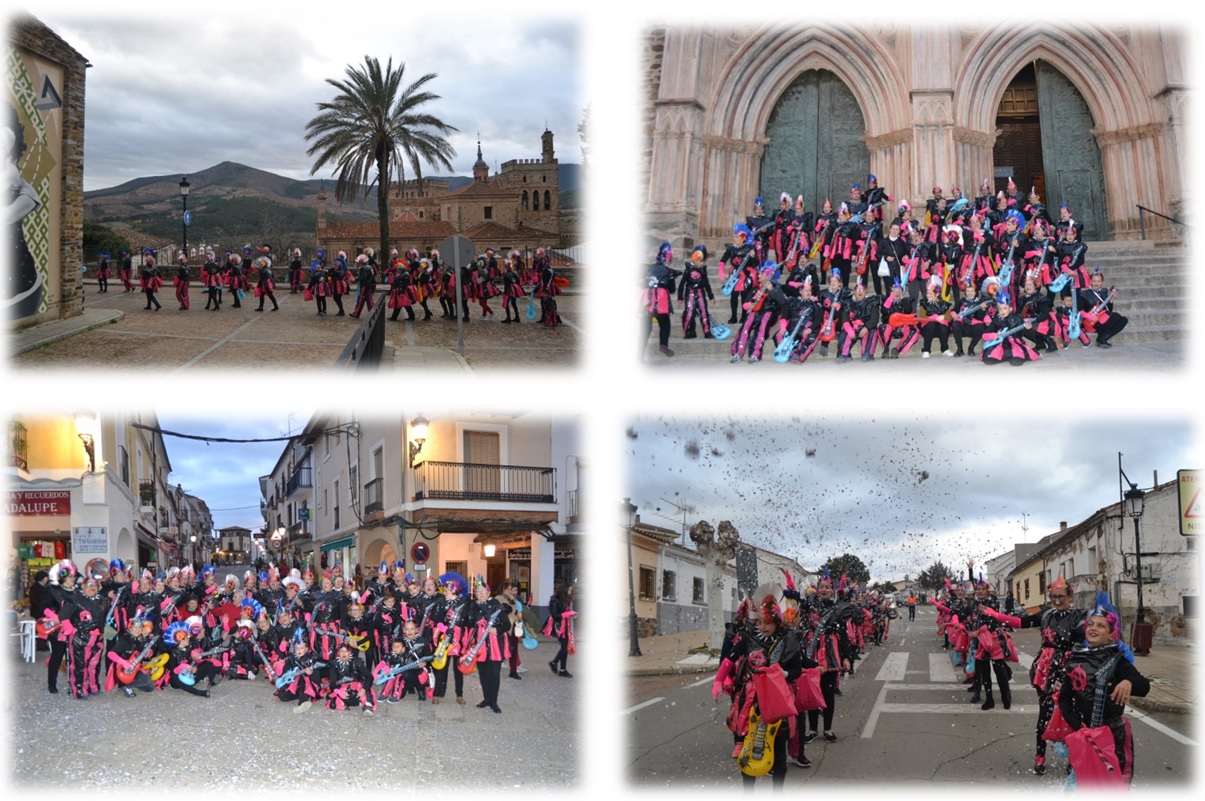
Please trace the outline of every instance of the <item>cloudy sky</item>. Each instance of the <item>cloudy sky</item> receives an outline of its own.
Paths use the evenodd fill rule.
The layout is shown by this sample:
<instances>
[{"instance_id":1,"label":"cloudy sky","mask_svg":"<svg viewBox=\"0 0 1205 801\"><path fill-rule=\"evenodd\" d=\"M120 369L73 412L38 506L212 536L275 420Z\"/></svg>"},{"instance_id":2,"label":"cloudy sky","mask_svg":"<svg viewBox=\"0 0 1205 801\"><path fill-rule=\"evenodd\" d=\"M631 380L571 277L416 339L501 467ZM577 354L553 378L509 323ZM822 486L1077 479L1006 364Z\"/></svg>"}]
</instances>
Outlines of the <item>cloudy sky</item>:
<instances>
[{"instance_id":1,"label":"cloudy sky","mask_svg":"<svg viewBox=\"0 0 1205 801\"><path fill-rule=\"evenodd\" d=\"M264 525L259 505L261 499L258 478L272 471L285 446L284 442L254 443L210 443L166 435L164 441L172 468L169 480L207 503L214 519L215 528L237 525L258 531ZM160 429L174 433L228 439L263 439L298 433L309 421L312 410L299 410L263 416L241 412L218 416L189 415L165 411L158 411Z\"/></svg>"},{"instance_id":2,"label":"cloudy sky","mask_svg":"<svg viewBox=\"0 0 1205 801\"><path fill-rule=\"evenodd\" d=\"M480 134L484 158L493 170L511 158L539 158L544 126L554 133L557 158L564 163L581 163L578 129L586 104L581 83L579 23L568 17L508 13L471 3L459 14L424 19L400 6L347 0L336 4L290 4L284 14L279 4L234 3L222 0L198 4L157 5L149 15L124 2L102 4L60 0L30 4L26 7L88 60L84 190L111 187L137 177L193 173L228 160L296 179L309 178L314 158L306 155L305 125L317 112L316 104L337 94L326 79L344 79L347 65L363 65L365 55L405 64L406 86L430 72L438 76L425 87L441 97L426 109L459 130L448 138L458 154L453 160L456 175L471 175ZM446 170L424 167L424 174L446 174Z\"/></svg>"},{"instance_id":3,"label":"cloudy sky","mask_svg":"<svg viewBox=\"0 0 1205 801\"><path fill-rule=\"evenodd\" d=\"M1034 542L1058 529L1061 520L1074 524L1118 499L1118 451L1128 478L1144 490L1154 485L1153 470L1161 483L1176 480L1176 470L1196 467L1188 430L1180 421L1098 421L1075 424L1058 415L1046 424L973 423L950 425L935 420L848 418L834 424L818 416L794 417L763 414L741 418L637 417L626 433L627 490L643 521L680 531L685 507L687 529L698 520L731 520L745 541L794 558L812 570L828 559L850 551L867 564L874 580L895 580L918 574L938 559L956 569L972 557L979 564L1008 550L1015 542Z\"/></svg>"}]
</instances>

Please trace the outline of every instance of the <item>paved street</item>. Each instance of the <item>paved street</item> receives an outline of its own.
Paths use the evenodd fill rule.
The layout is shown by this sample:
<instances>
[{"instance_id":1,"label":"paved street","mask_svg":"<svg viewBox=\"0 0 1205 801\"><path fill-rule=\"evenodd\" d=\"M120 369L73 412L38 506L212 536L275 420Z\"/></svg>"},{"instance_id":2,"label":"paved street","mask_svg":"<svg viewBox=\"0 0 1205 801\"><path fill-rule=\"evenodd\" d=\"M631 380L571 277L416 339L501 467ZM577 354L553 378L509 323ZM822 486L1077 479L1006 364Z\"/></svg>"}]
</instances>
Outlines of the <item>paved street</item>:
<instances>
[{"instance_id":1,"label":"paved street","mask_svg":"<svg viewBox=\"0 0 1205 801\"><path fill-rule=\"evenodd\" d=\"M13 647L7 664L11 781L20 790L135 792L153 789L174 794L219 788L225 792L268 790L365 789L439 794L448 788L564 789L576 785L581 775L580 701L587 671L584 660L573 659L574 679L557 678L546 666L556 650L556 641L541 640L539 647L521 654L526 670L519 681L503 675L499 698L500 714L474 706L482 698L477 674L465 677L465 706L454 703L451 676L447 698L438 706L409 697L396 704L380 703L374 717L356 710L330 711L317 705L297 716L292 705L276 700L267 681L224 680L205 699L169 689L128 698L114 691L81 702L68 696L66 677L60 678L58 695L46 693L45 651L32 663L20 662Z\"/></svg>"},{"instance_id":2,"label":"paved street","mask_svg":"<svg viewBox=\"0 0 1205 801\"><path fill-rule=\"evenodd\" d=\"M836 340L832 343L827 356L822 356L818 345L806 362L781 364L773 361L773 340L764 348L761 362L750 364L747 359L737 364L730 364L732 339L740 333L735 330L727 340L720 342L699 338L684 341L678 316L674 315L669 348L675 353L671 358L659 353L656 327L644 344L643 359L651 369L662 370L712 368L734 371L738 374L828 375L850 375L882 377L948 375L954 376L983 375L989 368L992 373L1009 374L1017 371L1034 374L1082 372L1097 374L1102 370L1121 368L1130 371L1150 371L1162 373L1186 369L1191 364L1183 341L1128 342L1123 331L1109 349L1086 348L1075 342L1066 350L1041 355L1041 359L1014 368L1007 364L986 365L977 357L947 357L938 352L936 343L931 358L922 359L920 341L906 355L894 360L883 357L882 348L878 349L873 362L862 362L860 348L855 347L851 361L837 362ZM632 325L639 326L639 320L633 320Z\"/></svg>"},{"instance_id":3,"label":"paved street","mask_svg":"<svg viewBox=\"0 0 1205 801\"><path fill-rule=\"evenodd\" d=\"M905 617L892 622L891 635L882 646L869 645L853 676L844 678L834 726L838 741L830 744L819 738L805 747L814 768L789 767L788 788L805 783L857 788L887 784L916 791L933 789L1026 787L1059 792L1065 776L1063 761L1051 757L1052 768L1042 778L1031 773L1037 696L1025 679L1025 672L1038 646L1038 631L1029 628L1015 634L1022 661L1013 667L1013 706L986 711L968 703L968 693L935 631L935 611L923 607L911 625ZM728 707L725 697L715 704L710 693L713 674L705 656L677 655L681 670L702 669L693 679L681 673L673 686L664 678L653 679L652 697L641 691L643 678L631 677L632 698L623 715L628 735L626 764L629 778L638 787L695 788L738 788L740 773L730 756L733 740L723 721ZM1194 715L1131 709L1127 711L1135 736L1135 789L1185 788L1193 781L1196 752ZM1189 649L1175 649L1180 667L1171 672L1190 683L1196 674ZM653 645L646 668L634 668L644 657L628 657L627 669L653 672L664 660ZM1194 688L1169 688L1164 697L1195 698ZM1153 676L1154 664L1139 656L1138 669ZM1170 678L1155 676L1165 687Z\"/></svg>"},{"instance_id":4,"label":"paved street","mask_svg":"<svg viewBox=\"0 0 1205 801\"><path fill-rule=\"evenodd\" d=\"M111 282L108 294L97 294L95 284L86 285L85 315L13 334L11 364L17 370L31 370L97 367L177 373L263 369L323 372L333 365L356 330L358 320L337 316L332 302L328 316L317 317L314 304L284 290L277 293L280 311L255 312L258 302L250 293L240 309L232 308L228 292L220 312L205 311L205 295L193 282L190 311L180 311L170 284L159 295L162 311L145 311L145 294L122 292L120 282ZM574 366L581 359L586 340L582 315L582 295L571 292L557 299L563 325L552 330L526 319L526 301L520 302L521 324L504 325L501 303L491 302L498 317L482 321L479 307L472 307L472 321L464 327L464 356L459 355L457 323L441 319L438 300L428 301L435 318L425 322L419 306L416 322L387 321L383 370L423 368L465 372ZM354 309L354 294L343 299L348 314ZM378 293L377 302L384 302L385 293Z\"/></svg>"}]
</instances>

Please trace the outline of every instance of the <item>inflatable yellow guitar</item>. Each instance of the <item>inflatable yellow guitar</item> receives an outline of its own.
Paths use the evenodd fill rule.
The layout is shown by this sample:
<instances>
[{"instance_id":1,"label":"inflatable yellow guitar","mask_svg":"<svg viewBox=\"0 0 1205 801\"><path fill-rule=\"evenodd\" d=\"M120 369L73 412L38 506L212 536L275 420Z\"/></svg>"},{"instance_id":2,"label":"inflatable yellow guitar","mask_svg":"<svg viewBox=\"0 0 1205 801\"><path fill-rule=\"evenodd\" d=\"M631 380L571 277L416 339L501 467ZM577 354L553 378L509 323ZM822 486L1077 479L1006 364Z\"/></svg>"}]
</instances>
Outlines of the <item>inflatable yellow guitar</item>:
<instances>
[{"instance_id":1,"label":"inflatable yellow guitar","mask_svg":"<svg viewBox=\"0 0 1205 801\"><path fill-rule=\"evenodd\" d=\"M737 759L742 773L754 777L763 776L771 770L774 762L773 743L778 730L782 723L782 720L767 724L763 723L757 708L753 707L750 711L749 729Z\"/></svg>"}]
</instances>

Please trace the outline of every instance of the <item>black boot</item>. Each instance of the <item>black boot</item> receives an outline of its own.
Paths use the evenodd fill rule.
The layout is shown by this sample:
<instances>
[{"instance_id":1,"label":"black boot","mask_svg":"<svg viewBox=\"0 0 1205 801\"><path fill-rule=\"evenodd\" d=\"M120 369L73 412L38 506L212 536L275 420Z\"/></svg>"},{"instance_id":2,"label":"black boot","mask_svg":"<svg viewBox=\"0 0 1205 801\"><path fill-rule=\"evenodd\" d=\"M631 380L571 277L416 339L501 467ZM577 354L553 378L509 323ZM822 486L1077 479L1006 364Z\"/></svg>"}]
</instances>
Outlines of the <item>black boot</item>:
<instances>
[{"instance_id":1,"label":"black boot","mask_svg":"<svg viewBox=\"0 0 1205 801\"><path fill-rule=\"evenodd\" d=\"M986 699L981 706L981 710L988 710L993 709L995 705L993 695L991 690L988 690L986 694Z\"/></svg>"},{"instance_id":2,"label":"black boot","mask_svg":"<svg viewBox=\"0 0 1205 801\"><path fill-rule=\"evenodd\" d=\"M976 691L970 700L970 704L976 704L981 702L981 697L980 693L977 688Z\"/></svg>"}]
</instances>

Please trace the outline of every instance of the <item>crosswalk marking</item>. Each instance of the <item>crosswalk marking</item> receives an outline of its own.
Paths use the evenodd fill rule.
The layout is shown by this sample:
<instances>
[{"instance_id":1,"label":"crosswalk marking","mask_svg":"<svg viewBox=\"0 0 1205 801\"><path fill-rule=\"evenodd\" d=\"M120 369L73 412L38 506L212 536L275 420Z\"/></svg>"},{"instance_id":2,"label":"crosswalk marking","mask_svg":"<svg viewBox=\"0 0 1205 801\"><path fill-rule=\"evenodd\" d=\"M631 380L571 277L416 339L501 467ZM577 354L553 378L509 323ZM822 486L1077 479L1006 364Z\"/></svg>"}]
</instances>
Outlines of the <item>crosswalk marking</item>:
<instances>
[{"instance_id":1,"label":"crosswalk marking","mask_svg":"<svg viewBox=\"0 0 1205 801\"><path fill-rule=\"evenodd\" d=\"M905 680L908 657L908 652L891 652L886 657L883 664L875 678L876 681L898 682Z\"/></svg>"}]
</instances>

